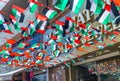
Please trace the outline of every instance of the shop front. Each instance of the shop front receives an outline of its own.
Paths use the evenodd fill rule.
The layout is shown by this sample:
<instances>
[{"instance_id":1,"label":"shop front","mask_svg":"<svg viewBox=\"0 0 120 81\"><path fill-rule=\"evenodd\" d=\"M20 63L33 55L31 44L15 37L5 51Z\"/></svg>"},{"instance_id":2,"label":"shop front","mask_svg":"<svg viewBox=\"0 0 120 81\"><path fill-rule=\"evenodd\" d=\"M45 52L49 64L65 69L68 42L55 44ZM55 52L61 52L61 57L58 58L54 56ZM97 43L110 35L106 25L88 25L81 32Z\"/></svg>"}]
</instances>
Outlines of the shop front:
<instances>
[{"instance_id":1,"label":"shop front","mask_svg":"<svg viewBox=\"0 0 120 81\"><path fill-rule=\"evenodd\" d=\"M71 69L72 75L71 74L72 80L73 81L120 81L120 52L118 51L114 51L116 52L111 52L107 54L103 53L102 55L92 54L94 55L98 55L94 57L92 57L92 55L85 56L83 61L79 62L76 63L72 65ZM90 58L85 58L85 57L89 57Z\"/></svg>"}]
</instances>

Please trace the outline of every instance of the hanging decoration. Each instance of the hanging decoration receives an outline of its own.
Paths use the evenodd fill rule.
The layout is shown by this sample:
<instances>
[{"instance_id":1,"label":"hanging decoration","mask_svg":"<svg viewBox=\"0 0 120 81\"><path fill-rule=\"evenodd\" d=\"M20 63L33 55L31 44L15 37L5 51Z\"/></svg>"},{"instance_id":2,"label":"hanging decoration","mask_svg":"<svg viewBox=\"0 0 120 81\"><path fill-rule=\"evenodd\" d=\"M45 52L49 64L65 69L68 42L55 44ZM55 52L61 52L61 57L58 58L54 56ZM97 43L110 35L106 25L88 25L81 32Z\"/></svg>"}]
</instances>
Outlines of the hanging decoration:
<instances>
[{"instance_id":1,"label":"hanging decoration","mask_svg":"<svg viewBox=\"0 0 120 81\"><path fill-rule=\"evenodd\" d=\"M0 57L1 55L0 61L1 61L3 65L9 65L13 66L14 65L29 68L33 66L37 66L39 67L44 66L47 64L51 66L49 63L54 59L62 56L63 54L67 56L67 55L72 53L74 49L74 48L78 47L78 50L84 52L89 52L86 48L91 46L97 43L99 43L103 42L105 38L115 42L115 38L120 35L120 32L115 29L119 29L120 18L120 14L118 8L120 6L118 0L112 0L109 4L104 2L101 0L87 0L85 8L82 7L85 3L85 0L54 0L53 5L55 8L61 11L64 11L68 5L70 11L74 13L73 14L77 15L78 20L69 17L67 16L64 21L56 20L54 25L50 26L49 25L49 20L53 19L58 13L57 11L34 0L29 0L26 9L29 9L29 13L35 13L38 7L44 7L44 9L41 14L36 14L36 17L34 21L28 21L28 24L29 23L27 27L21 27L18 23L23 23L25 18L25 9L24 9L13 4L12 7L12 15L8 15L11 22L8 23L0 13L0 29L5 32L11 34L12 34L12 29L9 24L13 23L12 24L14 27L14 29L21 33L21 39L25 39L29 38L29 40L25 40L21 42L17 42L16 40L8 39L5 45L0 52ZM34 44L31 44L32 38L38 35L38 34L45 37L45 41L42 41L44 40L37 42L38 38L34 39ZM113 44L106 44L102 45L97 45L93 48L98 49L103 49L107 46L113 46ZM65 60L61 59L60 63L62 62L65 66L69 67L70 65ZM92 24L93 21L98 22L102 25L96 26L98 27L93 27ZM95 15L97 15L96 16L95 20L91 17ZM75 61L71 59L70 59L72 63L75 63ZM47 33L47 30L51 30L52 32ZM12 45L16 45L17 44L16 48ZM20 49L16 51L17 48ZM83 11L82 8L85 9Z\"/></svg>"}]
</instances>

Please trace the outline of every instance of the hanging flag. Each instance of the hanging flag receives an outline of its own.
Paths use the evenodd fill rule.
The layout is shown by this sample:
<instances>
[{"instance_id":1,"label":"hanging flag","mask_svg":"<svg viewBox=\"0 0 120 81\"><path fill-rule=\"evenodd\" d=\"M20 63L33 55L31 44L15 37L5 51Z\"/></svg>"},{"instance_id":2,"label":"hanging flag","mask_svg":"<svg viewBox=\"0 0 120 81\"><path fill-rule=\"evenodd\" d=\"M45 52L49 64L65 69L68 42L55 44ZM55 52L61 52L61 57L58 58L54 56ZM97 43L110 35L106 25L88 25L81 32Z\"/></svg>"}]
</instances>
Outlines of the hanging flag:
<instances>
[{"instance_id":1,"label":"hanging flag","mask_svg":"<svg viewBox=\"0 0 120 81\"><path fill-rule=\"evenodd\" d=\"M94 3L101 7L102 8L103 8L105 4L103 0L93 0L93 4ZM107 2L106 4L108 4Z\"/></svg>"},{"instance_id":2,"label":"hanging flag","mask_svg":"<svg viewBox=\"0 0 120 81\"><path fill-rule=\"evenodd\" d=\"M35 27L34 22L30 22L28 25L28 33L31 37L35 32L36 30Z\"/></svg>"},{"instance_id":3,"label":"hanging flag","mask_svg":"<svg viewBox=\"0 0 120 81\"><path fill-rule=\"evenodd\" d=\"M118 10L116 6L112 0L111 4L110 17L111 21L112 20L114 19L120 15Z\"/></svg>"},{"instance_id":4,"label":"hanging flag","mask_svg":"<svg viewBox=\"0 0 120 81\"><path fill-rule=\"evenodd\" d=\"M31 48L35 49L40 47L40 44L38 43L34 43L36 44L33 44Z\"/></svg>"},{"instance_id":5,"label":"hanging flag","mask_svg":"<svg viewBox=\"0 0 120 81\"><path fill-rule=\"evenodd\" d=\"M11 39L7 39L7 43L12 44L12 45L16 43L16 40Z\"/></svg>"},{"instance_id":6,"label":"hanging flag","mask_svg":"<svg viewBox=\"0 0 120 81\"><path fill-rule=\"evenodd\" d=\"M69 0L70 6L70 8L69 9L76 14L78 14L85 1L86 0ZM63 2L63 4L64 4L64 3Z\"/></svg>"},{"instance_id":7,"label":"hanging flag","mask_svg":"<svg viewBox=\"0 0 120 81\"><path fill-rule=\"evenodd\" d=\"M23 31L21 32L22 36L20 37L24 38L28 38L29 37L26 31Z\"/></svg>"},{"instance_id":8,"label":"hanging flag","mask_svg":"<svg viewBox=\"0 0 120 81\"><path fill-rule=\"evenodd\" d=\"M56 30L57 30L59 34L63 34L63 28L65 24L65 23L60 21L56 21L56 26L55 24Z\"/></svg>"},{"instance_id":9,"label":"hanging flag","mask_svg":"<svg viewBox=\"0 0 120 81\"><path fill-rule=\"evenodd\" d=\"M15 30L20 31L20 27L18 22L17 22L15 17L12 15L9 16L10 20L14 26L15 28Z\"/></svg>"},{"instance_id":10,"label":"hanging flag","mask_svg":"<svg viewBox=\"0 0 120 81\"><path fill-rule=\"evenodd\" d=\"M55 3L53 4L55 8L60 9L58 10L64 11L67 5L68 1L69 0L54 0Z\"/></svg>"},{"instance_id":11,"label":"hanging flag","mask_svg":"<svg viewBox=\"0 0 120 81\"><path fill-rule=\"evenodd\" d=\"M7 43L6 42L5 47L8 49L12 48L12 44Z\"/></svg>"},{"instance_id":12,"label":"hanging flag","mask_svg":"<svg viewBox=\"0 0 120 81\"><path fill-rule=\"evenodd\" d=\"M20 49L24 50L26 46L30 46L28 45L30 44L23 42L19 44L18 47Z\"/></svg>"},{"instance_id":13,"label":"hanging flag","mask_svg":"<svg viewBox=\"0 0 120 81\"><path fill-rule=\"evenodd\" d=\"M65 24L63 28L64 33L63 34L64 37L66 34L67 32L67 34L73 32L74 30L74 23L75 21L69 17L66 17Z\"/></svg>"},{"instance_id":14,"label":"hanging flag","mask_svg":"<svg viewBox=\"0 0 120 81\"><path fill-rule=\"evenodd\" d=\"M93 14L100 14L102 10L102 6L101 8L98 4L96 4L90 0L87 0L86 5L86 9L91 11L95 13Z\"/></svg>"},{"instance_id":15,"label":"hanging flag","mask_svg":"<svg viewBox=\"0 0 120 81\"><path fill-rule=\"evenodd\" d=\"M0 28L2 31L7 33L12 34L11 28L7 23L6 19L0 14Z\"/></svg>"},{"instance_id":16,"label":"hanging flag","mask_svg":"<svg viewBox=\"0 0 120 81\"><path fill-rule=\"evenodd\" d=\"M53 53L54 56L57 57L60 55L60 50L55 50Z\"/></svg>"},{"instance_id":17,"label":"hanging flag","mask_svg":"<svg viewBox=\"0 0 120 81\"><path fill-rule=\"evenodd\" d=\"M15 5L13 5L12 8L12 12L15 17L19 22L23 22L24 20L25 15L24 14L24 9Z\"/></svg>"},{"instance_id":18,"label":"hanging flag","mask_svg":"<svg viewBox=\"0 0 120 81\"><path fill-rule=\"evenodd\" d=\"M49 19L53 19L57 14L58 13L54 10L47 8L45 8L42 13L44 14L42 15L44 15Z\"/></svg>"},{"instance_id":19,"label":"hanging flag","mask_svg":"<svg viewBox=\"0 0 120 81\"><path fill-rule=\"evenodd\" d=\"M30 12L30 13L34 13L38 7L38 6L35 2L35 0L29 0L28 3L27 9L28 8Z\"/></svg>"},{"instance_id":20,"label":"hanging flag","mask_svg":"<svg viewBox=\"0 0 120 81\"><path fill-rule=\"evenodd\" d=\"M48 22L47 23L47 18L44 16L40 14L37 14L36 19L34 21L34 26L37 33L39 33L44 34L45 32L45 28Z\"/></svg>"},{"instance_id":21,"label":"hanging flag","mask_svg":"<svg viewBox=\"0 0 120 81\"><path fill-rule=\"evenodd\" d=\"M51 38L48 42L48 45L55 43L56 42L52 39Z\"/></svg>"},{"instance_id":22,"label":"hanging flag","mask_svg":"<svg viewBox=\"0 0 120 81\"><path fill-rule=\"evenodd\" d=\"M58 45L54 44L49 45L51 46L51 51L53 51L57 50L57 46Z\"/></svg>"},{"instance_id":23,"label":"hanging flag","mask_svg":"<svg viewBox=\"0 0 120 81\"><path fill-rule=\"evenodd\" d=\"M44 22L38 25L39 26L36 26L40 28L36 30L36 32L41 34L45 34L45 32L46 26L48 22L46 21L44 21Z\"/></svg>"},{"instance_id":24,"label":"hanging flag","mask_svg":"<svg viewBox=\"0 0 120 81\"><path fill-rule=\"evenodd\" d=\"M36 63L37 64L41 64L42 62L42 60L36 60L35 64Z\"/></svg>"},{"instance_id":25,"label":"hanging flag","mask_svg":"<svg viewBox=\"0 0 120 81\"><path fill-rule=\"evenodd\" d=\"M1 58L1 62L8 62L9 58Z\"/></svg>"},{"instance_id":26,"label":"hanging flag","mask_svg":"<svg viewBox=\"0 0 120 81\"><path fill-rule=\"evenodd\" d=\"M110 5L106 4L104 8L101 12L101 14L99 14L99 15L96 19L97 21L105 25L108 24L108 23L110 19Z\"/></svg>"}]
</instances>

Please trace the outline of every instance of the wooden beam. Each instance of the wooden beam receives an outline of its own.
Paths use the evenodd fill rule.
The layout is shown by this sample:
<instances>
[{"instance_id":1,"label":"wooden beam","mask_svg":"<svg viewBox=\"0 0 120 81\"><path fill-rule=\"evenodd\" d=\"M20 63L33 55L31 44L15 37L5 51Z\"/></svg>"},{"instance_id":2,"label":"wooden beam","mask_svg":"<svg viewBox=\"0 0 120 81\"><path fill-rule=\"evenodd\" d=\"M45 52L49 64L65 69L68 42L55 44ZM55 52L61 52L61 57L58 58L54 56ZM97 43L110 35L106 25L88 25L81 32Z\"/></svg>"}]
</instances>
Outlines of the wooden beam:
<instances>
[{"instance_id":1,"label":"wooden beam","mask_svg":"<svg viewBox=\"0 0 120 81\"><path fill-rule=\"evenodd\" d=\"M77 66L78 65L87 63L97 61L102 60L108 58L115 57L116 56L120 56L120 52L119 51L115 51L117 52L114 52L104 55L96 57L89 59L86 60L81 62L78 62L74 64L71 65L73 66Z\"/></svg>"}]
</instances>

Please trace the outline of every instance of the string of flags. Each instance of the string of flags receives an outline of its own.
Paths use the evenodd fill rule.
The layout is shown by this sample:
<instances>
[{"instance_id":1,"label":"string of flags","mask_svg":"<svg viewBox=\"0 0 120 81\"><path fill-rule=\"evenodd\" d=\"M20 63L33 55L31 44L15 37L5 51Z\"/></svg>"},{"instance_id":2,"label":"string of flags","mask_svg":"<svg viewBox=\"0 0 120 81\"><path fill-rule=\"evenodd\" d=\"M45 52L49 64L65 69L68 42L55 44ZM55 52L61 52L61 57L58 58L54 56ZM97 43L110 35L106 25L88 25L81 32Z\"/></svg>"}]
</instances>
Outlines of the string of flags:
<instances>
[{"instance_id":1,"label":"string of flags","mask_svg":"<svg viewBox=\"0 0 120 81\"><path fill-rule=\"evenodd\" d=\"M21 27L20 27L19 23L24 23L25 14L25 9L22 8L16 5L12 5L12 15L9 15L10 23L7 23L7 22L4 17L0 14L0 29L5 32L11 34L13 34L11 28L8 24L12 23L16 31L21 31L21 38L28 38L34 36L35 33L43 35L46 39L42 42L38 42L32 45L26 42L27 41L20 42L17 46L17 48L22 51L19 51L13 52L13 45L18 42L16 41L11 39L7 39L7 42L0 52L0 59L2 63L2 64L11 66L13 65L25 67L30 67L34 65L39 66L44 66L46 62L50 62L53 59L62 55L63 54L67 54L72 53L72 50L78 46L81 46L77 49L84 52L89 52L83 48L88 47L89 47L97 42L102 42L105 37L109 34L109 39L113 41L117 37L115 36L120 35L120 31L115 31L111 32L110 27L107 27L107 24L111 23L114 24L118 24L119 26L120 21L120 17L119 11L116 5L113 1L109 4L106 3L101 0L87 0L85 9L89 11L95 13L93 14L98 15L94 21L96 21L102 24L107 28L100 30L99 29L99 28L92 27L90 22L88 23L76 22L76 20L67 16L64 21L62 21L56 20L54 25L50 26L49 25L49 20L53 19L58 13L58 12L51 8L44 5L39 2L33 0L29 0L27 6L27 10L28 8L30 13L35 13L38 7L45 7L41 14L36 14L36 17L34 21L28 21L29 24L28 24L27 28ZM65 10L67 6L69 6L69 10L75 14L78 15L82 8L85 4L85 0L53 0L53 6L57 9L63 11ZM109 45L103 45L97 46L95 47L99 49L103 49L107 46L113 46L112 44L107 44ZM52 32L48 34L47 35L47 30L52 30ZM39 53L37 54L31 55L35 52L38 51L39 49ZM62 63L69 67L69 66L70 65L65 62ZM71 60L72 63L75 63L75 60ZM94 37L94 41L90 41L93 39ZM103 34L103 30L104 32L106 34ZM24 49L29 48L26 50Z\"/></svg>"}]
</instances>

